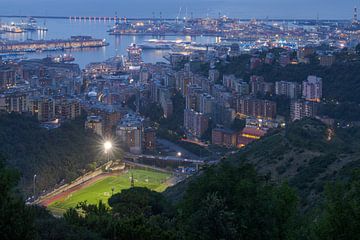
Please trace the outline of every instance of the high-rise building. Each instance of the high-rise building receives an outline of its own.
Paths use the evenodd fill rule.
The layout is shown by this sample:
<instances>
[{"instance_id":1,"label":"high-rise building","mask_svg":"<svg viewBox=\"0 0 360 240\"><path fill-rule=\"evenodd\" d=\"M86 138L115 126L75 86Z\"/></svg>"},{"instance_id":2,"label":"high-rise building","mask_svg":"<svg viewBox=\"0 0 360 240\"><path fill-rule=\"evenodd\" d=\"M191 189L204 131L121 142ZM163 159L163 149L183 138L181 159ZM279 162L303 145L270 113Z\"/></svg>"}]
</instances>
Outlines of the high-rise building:
<instances>
[{"instance_id":1,"label":"high-rise building","mask_svg":"<svg viewBox=\"0 0 360 240\"><path fill-rule=\"evenodd\" d=\"M295 100L297 101L292 101L290 111L291 121L300 120L306 117L315 117L317 113L317 104L318 103L309 101L301 100Z\"/></svg>"},{"instance_id":2,"label":"high-rise building","mask_svg":"<svg viewBox=\"0 0 360 240\"><path fill-rule=\"evenodd\" d=\"M253 98L239 98L235 100L236 104L236 110L238 114L248 116L255 116L253 117L272 119L276 118L276 103L272 101Z\"/></svg>"},{"instance_id":3,"label":"high-rise building","mask_svg":"<svg viewBox=\"0 0 360 240\"><path fill-rule=\"evenodd\" d=\"M206 93L204 93L200 95L200 113L207 115L211 115L212 114L214 110L215 98L212 96Z\"/></svg>"},{"instance_id":4,"label":"high-rise building","mask_svg":"<svg viewBox=\"0 0 360 240\"><path fill-rule=\"evenodd\" d=\"M169 118L172 116L173 112L173 103L171 98L171 94L167 88L161 88L160 92L159 96L160 94L159 101L160 99L160 104L163 110L163 113L165 118Z\"/></svg>"},{"instance_id":5,"label":"high-rise building","mask_svg":"<svg viewBox=\"0 0 360 240\"><path fill-rule=\"evenodd\" d=\"M314 76L308 76L307 80L303 82L302 89L303 93L302 95L305 100L310 101L316 102L320 102L322 98L322 78L321 78Z\"/></svg>"},{"instance_id":6,"label":"high-rise building","mask_svg":"<svg viewBox=\"0 0 360 240\"><path fill-rule=\"evenodd\" d=\"M87 129L91 129L92 131L100 136L104 135L103 134L103 130L102 119L100 116L88 116L86 121L85 122L85 128Z\"/></svg>"},{"instance_id":7,"label":"high-rise building","mask_svg":"<svg viewBox=\"0 0 360 240\"><path fill-rule=\"evenodd\" d=\"M44 96L39 96L41 97L31 97L29 100L29 110L32 114L34 116L40 121L42 122L46 122L51 121L55 119L55 102L53 98Z\"/></svg>"},{"instance_id":8,"label":"high-rise building","mask_svg":"<svg viewBox=\"0 0 360 240\"><path fill-rule=\"evenodd\" d=\"M129 62L131 66L137 66L141 65L142 61L142 49L135 44L131 44L127 49Z\"/></svg>"},{"instance_id":9,"label":"high-rise building","mask_svg":"<svg viewBox=\"0 0 360 240\"><path fill-rule=\"evenodd\" d=\"M0 68L0 88L4 88L15 85L16 81L16 68L11 66L3 65Z\"/></svg>"},{"instance_id":10,"label":"high-rise building","mask_svg":"<svg viewBox=\"0 0 360 240\"><path fill-rule=\"evenodd\" d=\"M28 110L28 105L29 97L27 93L25 92L19 92L15 91L17 92L7 92L4 94L0 95L0 100L1 104L0 105L0 109L9 112L16 112L20 113L27 112Z\"/></svg>"},{"instance_id":11,"label":"high-rise building","mask_svg":"<svg viewBox=\"0 0 360 240\"><path fill-rule=\"evenodd\" d=\"M142 153L143 147L143 131L144 133L143 124L143 118L135 114L126 114L120 121L117 126L116 131L116 135L118 136L119 140L124 147L129 149L130 153L138 154Z\"/></svg>"},{"instance_id":12,"label":"high-rise building","mask_svg":"<svg viewBox=\"0 0 360 240\"><path fill-rule=\"evenodd\" d=\"M145 128L144 132L143 143L144 149L148 151L154 151L156 148L156 133L155 129L148 127L149 128Z\"/></svg>"},{"instance_id":13,"label":"high-rise building","mask_svg":"<svg viewBox=\"0 0 360 240\"><path fill-rule=\"evenodd\" d=\"M196 137L200 138L205 132L208 129L209 125L209 121L207 117L203 114L195 111L191 109L185 109L184 112L184 126L187 131Z\"/></svg>"},{"instance_id":14,"label":"high-rise building","mask_svg":"<svg viewBox=\"0 0 360 240\"><path fill-rule=\"evenodd\" d=\"M266 94L271 93L273 92L274 84L269 82L265 82L264 78L261 76L256 76L254 75L250 77L251 94L253 95L262 94Z\"/></svg>"},{"instance_id":15,"label":"high-rise building","mask_svg":"<svg viewBox=\"0 0 360 240\"><path fill-rule=\"evenodd\" d=\"M200 105L200 96L203 91L201 87L198 85L194 84L190 84L189 86L188 84L188 90L186 96L185 95L186 101L186 109L192 109L196 111L199 111Z\"/></svg>"},{"instance_id":16,"label":"high-rise building","mask_svg":"<svg viewBox=\"0 0 360 240\"><path fill-rule=\"evenodd\" d=\"M319 59L320 61L320 65L322 66L329 67L335 63L336 57L332 54L327 54L323 55L320 55Z\"/></svg>"},{"instance_id":17,"label":"high-rise building","mask_svg":"<svg viewBox=\"0 0 360 240\"><path fill-rule=\"evenodd\" d=\"M225 129L217 128L212 130L212 144L215 145L223 146L228 147L236 147L237 145L237 133L234 131L229 129Z\"/></svg>"},{"instance_id":18,"label":"high-rise building","mask_svg":"<svg viewBox=\"0 0 360 240\"><path fill-rule=\"evenodd\" d=\"M301 85L297 83L293 82L279 81L277 82L275 82L275 94L277 95L281 95L294 99L298 98L301 94Z\"/></svg>"},{"instance_id":19,"label":"high-rise building","mask_svg":"<svg viewBox=\"0 0 360 240\"><path fill-rule=\"evenodd\" d=\"M55 118L63 120L73 120L80 116L81 114L81 108L80 101L79 99L69 98L57 98L59 99L55 99Z\"/></svg>"}]
</instances>

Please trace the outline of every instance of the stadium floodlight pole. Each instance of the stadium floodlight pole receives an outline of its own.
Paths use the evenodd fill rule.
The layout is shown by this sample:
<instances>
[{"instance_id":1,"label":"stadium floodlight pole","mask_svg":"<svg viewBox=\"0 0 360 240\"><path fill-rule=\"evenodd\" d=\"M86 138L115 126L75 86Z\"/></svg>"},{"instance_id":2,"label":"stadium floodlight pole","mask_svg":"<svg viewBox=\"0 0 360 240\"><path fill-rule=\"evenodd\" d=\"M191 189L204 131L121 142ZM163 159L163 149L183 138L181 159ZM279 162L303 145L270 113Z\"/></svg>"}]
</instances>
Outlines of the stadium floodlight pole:
<instances>
[{"instance_id":1,"label":"stadium floodlight pole","mask_svg":"<svg viewBox=\"0 0 360 240\"><path fill-rule=\"evenodd\" d=\"M34 173L33 180L33 191L34 201L35 199L36 195L35 197L36 193L36 179L37 175L35 174Z\"/></svg>"},{"instance_id":2,"label":"stadium floodlight pole","mask_svg":"<svg viewBox=\"0 0 360 240\"><path fill-rule=\"evenodd\" d=\"M179 159L182 155L182 153L181 152L177 152L178 161L177 159L178 163L178 169L180 166L180 159Z\"/></svg>"},{"instance_id":3,"label":"stadium floodlight pole","mask_svg":"<svg viewBox=\"0 0 360 240\"><path fill-rule=\"evenodd\" d=\"M112 148L113 147L111 142L109 141L105 141L104 144L104 148L105 152L107 155L107 160L109 163L110 159L110 151Z\"/></svg>"}]
</instances>

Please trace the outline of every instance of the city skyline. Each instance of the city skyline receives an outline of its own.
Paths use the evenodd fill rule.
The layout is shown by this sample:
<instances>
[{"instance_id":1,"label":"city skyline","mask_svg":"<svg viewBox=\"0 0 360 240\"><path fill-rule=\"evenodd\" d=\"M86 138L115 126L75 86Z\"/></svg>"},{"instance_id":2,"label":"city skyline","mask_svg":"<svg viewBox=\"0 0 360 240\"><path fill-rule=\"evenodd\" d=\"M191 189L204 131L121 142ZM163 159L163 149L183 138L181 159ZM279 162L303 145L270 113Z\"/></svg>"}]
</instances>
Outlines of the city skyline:
<instances>
[{"instance_id":1,"label":"city skyline","mask_svg":"<svg viewBox=\"0 0 360 240\"><path fill-rule=\"evenodd\" d=\"M359 0L352 0L344 2L340 2L336 0L321 0L315 1L305 0L299 1L277 0L268 1L264 0L214 0L210 1L200 0L195 1L185 0L173 0L169 1L161 0L148 1L142 0L129 1L127 0L120 2L113 0L106 0L101 2L102 8L96 7L99 1L95 0L78 0L74 2L69 0L59 1L51 0L47 1L43 0L20 0L16 1L8 0L2 0L2 6L0 14L6 15L10 14L17 15L91 15L99 16L104 15L112 16L117 12L119 16L136 17L149 17L154 14L159 16L161 11L164 17L174 17L178 16L183 17L192 15L201 17L208 16L218 16L218 14L241 18L260 18L307 19L314 19L318 17L321 19L351 19L354 7L360 5ZM83 7L85 3L91 7L85 8ZM140 10L137 6L144 6Z\"/></svg>"}]
</instances>

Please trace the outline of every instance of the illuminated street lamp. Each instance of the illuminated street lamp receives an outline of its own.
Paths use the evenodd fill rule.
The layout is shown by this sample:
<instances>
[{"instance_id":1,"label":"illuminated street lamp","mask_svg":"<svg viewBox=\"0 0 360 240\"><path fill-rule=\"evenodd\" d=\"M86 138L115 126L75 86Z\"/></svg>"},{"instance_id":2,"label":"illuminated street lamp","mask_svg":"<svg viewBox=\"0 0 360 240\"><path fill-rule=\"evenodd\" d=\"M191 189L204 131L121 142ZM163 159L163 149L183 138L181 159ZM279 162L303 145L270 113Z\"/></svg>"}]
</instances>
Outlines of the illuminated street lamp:
<instances>
[{"instance_id":1,"label":"illuminated street lamp","mask_svg":"<svg viewBox=\"0 0 360 240\"><path fill-rule=\"evenodd\" d=\"M36 196L35 197L36 193L36 184L35 186L36 182L36 178L37 176L38 175L34 174L33 179L33 194L35 200Z\"/></svg>"},{"instance_id":2,"label":"illuminated street lamp","mask_svg":"<svg viewBox=\"0 0 360 240\"><path fill-rule=\"evenodd\" d=\"M180 158L182 155L182 153L181 152L177 152L177 157ZM178 160L178 169L180 166L180 160L179 158Z\"/></svg>"},{"instance_id":3,"label":"illuminated street lamp","mask_svg":"<svg viewBox=\"0 0 360 240\"><path fill-rule=\"evenodd\" d=\"M109 163L110 160L110 152L113 147L112 143L110 141L106 141L103 146L104 146L105 153L107 154L107 159Z\"/></svg>"},{"instance_id":4,"label":"illuminated street lamp","mask_svg":"<svg viewBox=\"0 0 360 240\"><path fill-rule=\"evenodd\" d=\"M112 148L112 143L110 141L106 141L105 143L104 141L104 148L106 153L108 153Z\"/></svg>"}]
</instances>

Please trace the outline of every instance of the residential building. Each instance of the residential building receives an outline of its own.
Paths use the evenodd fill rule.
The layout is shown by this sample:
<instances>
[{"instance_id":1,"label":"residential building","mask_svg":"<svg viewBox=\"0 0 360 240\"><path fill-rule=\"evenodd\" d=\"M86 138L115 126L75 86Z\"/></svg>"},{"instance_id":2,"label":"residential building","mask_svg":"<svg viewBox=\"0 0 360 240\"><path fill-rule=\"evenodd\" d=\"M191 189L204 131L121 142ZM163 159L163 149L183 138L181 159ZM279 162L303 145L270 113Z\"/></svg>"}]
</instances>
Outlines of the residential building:
<instances>
[{"instance_id":1,"label":"residential building","mask_svg":"<svg viewBox=\"0 0 360 240\"><path fill-rule=\"evenodd\" d=\"M295 82L277 81L279 82L275 82L275 94L285 96L291 99L296 99L300 97L301 93L301 85Z\"/></svg>"},{"instance_id":2,"label":"residential building","mask_svg":"<svg viewBox=\"0 0 360 240\"><path fill-rule=\"evenodd\" d=\"M276 103L272 101L253 98L239 98L235 100L236 106L236 111L238 115L252 116L260 118L272 119L276 118Z\"/></svg>"},{"instance_id":3,"label":"residential building","mask_svg":"<svg viewBox=\"0 0 360 240\"><path fill-rule=\"evenodd\" d=\"M315 102L308 101L302 100L295 100L297 101L292 101L290 111L291 120L293 121L300 120L306 117L315 117L317 114L317 108L318 104Z\"/></svg>"},{"instance_id":4,"label":"residential building","mask_svg":"<svg viewBox=\"0 0 360 240\"><path fill-rule=\"evenodd\" d=\"M85 122L85 129L89 129L100 136L104 135L103 134L103 129L102 118L99 116L88 116L86 121Z\"/></svg>"},{"instance_id":5,"label":"residential building","mask_svg":"<svg viewBox=\"0 0 360 240\"><path fill-rule=\"evenodd\" d=\"M116 131L116 135L118 136L120 143L132 153L137 154L138 154L142 153L143 147L143 134L144 130L143 123L144 119L139 116L135 114L130 113L130 114L125 115L120 121L117 126Z\"/></svg>"},{"instance_id":6,"label":"residential building","mask_svg":"<svg viewBox=\"0 0 360 240\"><path fill-rule=\"evenodd\" d=\"M316 102L320 102L322 98L322 78L321 78L314 76L308 76L307 80L303 82L302 89L303 94L302 95L305 100L310 101Z\"/></svg>"},{"instance_id":7,"label":"residential building","mask_svg":"<svg viewBox=\"0 0 360 240\"><path fill-rule=\"evenodd\" d=\"M203 114L195 111L191 109L185 109L184 112L184 126L187 131L194 136L198 138L200 138L205 132L208 129L209 125L209 121L207 117Z\"/></svg>"}]
</instances>

